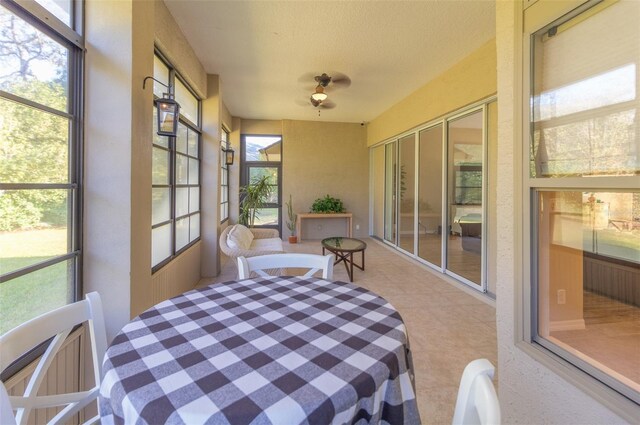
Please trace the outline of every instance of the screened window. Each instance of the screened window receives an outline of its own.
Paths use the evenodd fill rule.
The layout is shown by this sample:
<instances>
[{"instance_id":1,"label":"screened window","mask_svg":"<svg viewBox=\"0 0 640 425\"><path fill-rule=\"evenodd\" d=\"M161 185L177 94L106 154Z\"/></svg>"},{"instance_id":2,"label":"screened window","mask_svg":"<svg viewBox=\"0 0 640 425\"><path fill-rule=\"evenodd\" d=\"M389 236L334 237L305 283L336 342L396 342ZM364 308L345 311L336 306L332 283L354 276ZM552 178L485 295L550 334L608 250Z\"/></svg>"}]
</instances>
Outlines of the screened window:
<instances>
[{"instance_id":1,"label":"screened window","mask_svg":"<svg viewBox=\"0 0 640 425\"><path fill-rule=\"evenodd\" d=\"M154 57L154 78L176 87L176 100L181 105L177 137L157 136L156 107L153 108L152 187L152 265L154 272L200 238L200 141L201 135L199 119L200 100L178 79L176 71L160 55ZM154 94L157 98L168 90L160 84L154 83Z\"/></svg>"},{"instance_id":2,"label":"screened window","mask_svg":"<svg viewBox=\"0 0 640 425\"><path fill-rule=\"evenodd\" d=\"M229 218L229 168L226 164L225 150L229 149L229 133L223 128L221 132L221 146L220 165L221 169L220 180L220 219L222 223Z\"/></svg>"},{"instance_id":3,"label":"screened window","mask_svg":"<svg viewBox=\"0 0 640 425\"><path fill-rule=\"evenodd\" d=\"M82 114L82 93L73 87L78 87L82 68L82 49L51 30L46 24L35 19L9 1L0 4L0 52L2 59L0 66L0 182L0 335L36 316L76 300L80 291L80 278L78 271L81 253L79 188L80 162L80 150L79 125ZM51 17L57 11L50 10Z\"/></svg>"},{"instance_id":4,"label":"screened window","mask_svg":"<svg viewBox=\"0 0 640 425\"><path fill-rule=\"evenodd\" d=\"M632 0L622 0L575 12L534 34L531 40L532 61L531 130L525 191L531 194L531 221L532 339L636 402L640 403L640 333L631 330L640 328L640 193L640 138L638 84L640 80L640 26L640 3Z\"/></svg>"}]
</instances>

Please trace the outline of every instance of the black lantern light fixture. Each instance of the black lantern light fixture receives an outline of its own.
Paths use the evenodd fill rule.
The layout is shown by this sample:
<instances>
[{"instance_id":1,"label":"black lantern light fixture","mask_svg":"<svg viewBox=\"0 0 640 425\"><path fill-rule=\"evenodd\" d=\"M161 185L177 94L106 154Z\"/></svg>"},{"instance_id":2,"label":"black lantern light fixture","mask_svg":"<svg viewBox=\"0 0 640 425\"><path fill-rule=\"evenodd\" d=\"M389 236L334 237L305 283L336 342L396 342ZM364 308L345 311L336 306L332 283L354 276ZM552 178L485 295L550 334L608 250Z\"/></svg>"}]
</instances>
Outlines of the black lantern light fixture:
<instances>
[{"instance_id":1,"label":"black lantern light fixture","mask_svg":"<svg viewBox=\"0 0 640 425\"><path fill-rule=\"evenodd\" d=\"M144 91L147 79L152 79L168 89L168 93L163 93L163 97L155 99L154 102L157 108L157 134L161 136L170 136L175 137L177 133L179 118L179 112L180 106L174 99L173 86L165 84L151 76L147 76L143 82L143 89Z\"/></svg>"},{"instance_id":2,"label":"black lantern light fixture","mask_svg":"<svg viewBox=\"0 0 640 425\"><path fill-rule=\"evenodd\" d=\"M228 148L223 148L223 150L225 154L225 163L228 167L229 166L233 165L235 152L231 147L226 147Z\"/></svg>"}]
</instances>

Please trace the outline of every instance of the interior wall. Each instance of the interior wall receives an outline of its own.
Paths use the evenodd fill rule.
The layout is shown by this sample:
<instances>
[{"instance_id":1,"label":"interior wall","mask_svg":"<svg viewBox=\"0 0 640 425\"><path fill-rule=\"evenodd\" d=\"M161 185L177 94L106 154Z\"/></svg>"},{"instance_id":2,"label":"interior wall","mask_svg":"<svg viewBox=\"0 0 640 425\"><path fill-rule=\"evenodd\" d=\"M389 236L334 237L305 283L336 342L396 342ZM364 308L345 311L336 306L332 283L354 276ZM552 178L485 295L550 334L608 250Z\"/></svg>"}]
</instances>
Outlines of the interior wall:
<instances>
[{"instance_id":1,"label":"interior wall","mask_svg":"<svg viewBox=\"0 0 640 425\"><path fill-rule=\"evenodd\" d=\"M370 146L429 121L496 93L496 48L495 39L488 42L467 57L396 104L371 121L367 126L367 144Z\"/></svg>"},{"instance_id":2,"label":"interior wall","mask_svg":"<svg viewBox=\"0 0 640 425\"><path fill-rule=\"evenodd\" d=\"M155 24L154 28L155 34L155 43L166 57L185 79L200 98L206 98L207 90L207 74L198 59L190 45L162 0L152 0L155 5L154 12Z\"/></svg>"},{"instance_id":3,"label":"interior wall","mask_svg":"<svg viewBox=\"0 0 640 425\"><path fill-rule=\"evenodd\" d=\"M201 215L201 250L202 260L199 268L203 277L213 277L217 275L220 269L218 250L218 237L220 225L220 172L221 150L220 145L222 103L220 93L220 78L216 75L207 75L207 96L202 102L202 117L201 172L201 191L200 195Z\"/></svg>"},{"instance_id":4,"label":"interior wall","mask_svg":"<svg viewBox=\"0 0 640 425\"><path fill-rule=\"evenodd\" d=\"M98 291L102 297L107 334L110 341L130 318L131 248L132 169L132 117L133 112L132 93L135 88L137 94L151 103L150 93L140 92L142 83L133 85L133 20L132 1L113 2L89 1L85 4L86 29L85 34L85 90L83 222L83 292ZM149 28L139 29L144 32L153 31ZM114 126L114 121L123 124Z\"/></svg>"},{"instance_id":5,"label":"interior wall","mask_svg":"<svg viewBox=\"0 0 640 425\"><path fill-rule=\"evenodd\" d=\"M347 212L353 213L353 237L363 237L369 234L368 204L369 200L369 158L366 143L366 129L361 124L286 120L283 125L283 201L287 201L291 193L295 212L309 212L313 201L326 195L341 199ZM341 220L313 220L308 222L304 230L304 240L315 239L344 234L345 227ZM283 219L287 220L286 208L283 208ZM285 236L289 235L288 229L283 225Z\"/></svg>"},{"instance_id":6,"label":"interior wall","mask_svg":"<svg viewBox=\"0 0 640 425\"><path fill-rule=\"evenodd\" d=\"M585 394L581 389L562 378L522 349L518 338L519 326L523 326L518 303L522 297L521 280L522 260L518 255L524 231L521 227L522 213L519 203L523 196L519 174L521 158L522 138L518 112L521 108L519 83L515 76L521 74L522 42L522 2L496 1L496 43L499 54L497 63L498 75L498 105L497 194L496 221L501 224L497 239L496 281L498 301L496 311L497 319L499 396L503 423L592 424L617 424L626 422L597 400ZM540 0L535 5L543 7L567 7L567 2L544 2Z\"/></svg>"},{"instance_id":7,"label":"interior wall","mask_svg":"<svg viewBox=\"0 0 640 425\"><path fill-rule=\"evenodd\" d=\"M285 203L291 194L295 212L309 212L313 201L328 194L341 199L347 211L353 213L353 237L368 235L368 177L369 163L366 142L366 129L359 124L285 120L250 120L240 119L239 131L232 132L232 144L240 141L240 134L280 134L283 138L282 200L283 204L283 238L288 237L290 233L286 226L287 214ZM304 240L317 239L337 234L344 234L346 228L341 220L327 220L310 220L304 227ZM238 193L239 167L236 174L231 170L231 199L237 199ZM237 222L237 205L230 204L232 221Z\"/></svg>"},{"instance_id":8,"label":"interior wall","mask_svg":"<svg viewBox=\"0 0 640 425\"><path fill-rule=\"evenodd\" d=\"M151 191L152 89L142 90L143 78L153 74L154 41L200 94L205 92L206 81L203 69L162 1L141 2L128 0L113 2L85 1L86 43L85 82L85 122L84 153L83 292L97 291L102 295L109 341L133 317L156 303L193 287L199 281L200 243L195 245L155 274L151 275Z\"/></svg>"}]
</instances>

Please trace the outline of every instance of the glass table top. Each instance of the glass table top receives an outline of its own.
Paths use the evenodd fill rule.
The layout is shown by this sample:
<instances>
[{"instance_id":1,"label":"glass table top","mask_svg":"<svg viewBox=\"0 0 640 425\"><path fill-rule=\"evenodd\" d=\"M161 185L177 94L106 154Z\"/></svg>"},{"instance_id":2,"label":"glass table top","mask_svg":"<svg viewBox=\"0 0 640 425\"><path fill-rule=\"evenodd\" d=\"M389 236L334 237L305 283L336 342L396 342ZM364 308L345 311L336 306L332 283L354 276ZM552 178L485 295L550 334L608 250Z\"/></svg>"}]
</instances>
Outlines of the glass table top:
<instances>
[{"instance_id":1,"label":"glass table top","mask_svg":"<svg viewBox=\"0 0 640 425\"><path fill-rule=\"evenodd\" d=\"M332 249L343 251L358 251L362 250L366 248L366 243L360 240L354 238L342 237L330 237L322 240L322 245L327 248Z\"/></svg>"}]
</instances>

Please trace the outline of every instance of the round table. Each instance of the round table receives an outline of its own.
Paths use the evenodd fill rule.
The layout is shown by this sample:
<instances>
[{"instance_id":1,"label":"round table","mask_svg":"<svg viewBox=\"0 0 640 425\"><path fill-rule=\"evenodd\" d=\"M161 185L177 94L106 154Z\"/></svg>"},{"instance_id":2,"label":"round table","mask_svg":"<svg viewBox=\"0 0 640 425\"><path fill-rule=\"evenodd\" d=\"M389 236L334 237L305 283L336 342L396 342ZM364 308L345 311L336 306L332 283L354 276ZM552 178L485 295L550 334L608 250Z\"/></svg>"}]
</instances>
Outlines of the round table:
<instances>
[{"instance_id":1,"label":"round table","mask_svg":"<svg viewBox=\"0 0 640 425\"><path fill-rule=\"evenodd\" d=\"M296 277L271 277L221 283L191 291L161 303L146 311L124 327L111 344L105 356L99 406L102 423L188 423L244 424L353 423L360 421L371 423L420 424L410 366L411 362L405 326L399 314L386 300L367 290L348 283Z\"/></svg>"},{"instance_id":2,"label":"round table","mask_svg":"<svg viewBox=\"0 0 640 425\"><path fill-rule=\"evenodd\" d=\"M323 256L326 249L335 254L336 258L334 265L343 261L351 282L353 282L353 267L355 266L364 272L365 266L365 250L367 246L366 243L358 239L345 237L332 237L321 240ZM353 261L353 254L361 251L361 264L359 265Z\"/></svg>"}]
</instances>

